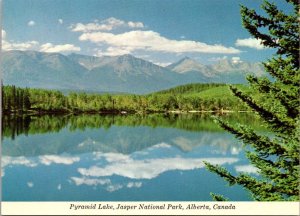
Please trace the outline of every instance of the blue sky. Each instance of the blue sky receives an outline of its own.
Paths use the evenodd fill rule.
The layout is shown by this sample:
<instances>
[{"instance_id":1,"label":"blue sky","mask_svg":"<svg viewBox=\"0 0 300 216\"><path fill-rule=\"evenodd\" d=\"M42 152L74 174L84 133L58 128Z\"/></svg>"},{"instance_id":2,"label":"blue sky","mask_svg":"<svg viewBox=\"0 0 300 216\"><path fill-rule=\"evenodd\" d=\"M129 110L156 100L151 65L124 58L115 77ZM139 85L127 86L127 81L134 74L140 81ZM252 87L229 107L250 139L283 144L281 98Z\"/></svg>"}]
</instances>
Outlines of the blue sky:
<instances>
[{"instance_id":1,"label":"blue sky","mask_svg":"<svg viewBox=\"0 0 300 216\"><path fill-rule=\"evenodd\" d=\"M254 62L264 60L270 57L274 51L270 49L263 48L258 41L254 40L242 26L239 10L239 3L258 10L261 0L145 0L22 0L3 0L3 23L2 32L3 50L17 49L22 50L36 50L46 52L59 52L67 54L72 52L90 55L114 55L131 54L162 65L166 65L187 56L206 64L210 64L223 58L235 59ZM280 7L285 7L282 0Z\"/></svg>"}]
</instances>

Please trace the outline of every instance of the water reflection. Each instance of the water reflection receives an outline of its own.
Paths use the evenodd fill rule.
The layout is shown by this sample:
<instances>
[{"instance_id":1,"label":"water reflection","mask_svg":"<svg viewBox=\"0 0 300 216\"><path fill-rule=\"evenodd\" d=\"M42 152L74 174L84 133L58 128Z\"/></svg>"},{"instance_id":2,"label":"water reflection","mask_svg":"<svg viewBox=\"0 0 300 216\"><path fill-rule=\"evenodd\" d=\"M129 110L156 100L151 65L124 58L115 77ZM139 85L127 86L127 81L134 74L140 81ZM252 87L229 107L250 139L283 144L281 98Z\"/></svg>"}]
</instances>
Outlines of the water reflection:
<instances>
[{"instance_id":1,"label":"water reflection","mask_svg":"<svg viewBox=\"0 0 300 216\"><path fill-rule=\"evenodd\" d=\"M3 199L14 201L35 201L46 200L50 201L77 200L189 200L211 200L209 193L213 191L228 194L228 190L234 200L248 200L247 193L238 187L229 190L223 180L205 170L203 161L222 165L233 171L244 172L256 174L256 170L249 165L243 154L241 145L229 134L223 131L206 115L156 115L142 116L138 115L126 116L106 116L92 115L74 116L67 116L15 117L11 116L2 118L5 128L3 129L2 152ZM230 121L235 121L233 116L224 116ZM245 117L239 117L246 121L250 121Z\"/></svg>"},{"instance_id":2,"label":"water reflection","mask_svg":"<svg viewBox=\"0 0 300 216\"><path fill-rule=\"evenodd\" d=\"M218 147L215 151L222 151L223 153L229 150L235 152L240 151L240 147L236 146L232 146L232 138L229 134L221 137L213 135L219 133L223 133L223 130L214 123L210 115L197 115L151 115L143 116L139 115L119 116L84 115L76 116L71 115L63 116L43 116L39 117L21 116L3 116L2 121L3 125L2 136L4 140L2 147L3 155L18 156L32 156L48 154L59 154L66 153L75 154L94 151L109 152L118 152L128 154L151 146L163 141L167 141L172 145L179 147L183 151L190 151L194 146L203 145L212 145ZM229 122L251 122L254 126L259 127L259 122L244 114L236 116L232 115L224 116ZM162 128L157 131L156 128Z\"/></svg>"},{"instance_id":3,"label":"water reflection","mask_svg":"<svg viewBox=\"0 0 300 216\"><path fill-rule=\"evenodd\" d=\"M18 116L10 115L2 115L2 138L10 137L12 139L19 135L23 134L27 135L54 132L58 132L66 127L71 131L78 130L76 129L84 130L88 128L103 128L108 129L113 126L131 126L129 127L145 126L154 128L158 127L162 127L182 129L190 131L202 131L219 132L223 130L212 121L212 115L203 113L201 114L162 114L140 115L63 115L45 115L39 116L17 115ZM261 122L252 114L246 113L241 114L233 113L234 114L221 115L222 118L230 122L236 122L248 124L250 123L254 127L262 129L260 126Z\"/></svg>"},{"instance_id":4,"label":"water reflection","mask_svg":"<svg viewBox=\"0 0 300 216\"><path fill-rule=\"evenodd\" d=\"M153 146L142 151L134 153L130 155L126 155L118 153L111 153L93 152L93 159L95 162L92 166L85 168L80 166L77 170L79 176L73 177L70 178L73 183L78 186L82 185L93 186L104 186L108 192L112 192L121 189L125 187L130 188L141 188L144 182L158 177L164 173L172 171L180 172L190 170L196 170L204 167L203 161L207 161L213 164L218 164L220 165L237 163L239 159L234 157L199 158L192 157L192 154L180 152L175 148L165 143L161 143ZM111 180L115 176L123 178L122 184L113 184Z\"/></svg>"},{"instance_id":5,"label":"water reflection","mask_svg":"<svg viewBox=\"0 0 300 216\"><path fill-rule=\"evenodd\" d=\"M116 154L110 154L108 155L104 154L100 154L108 163L104 166L96 166L94 165L88 168L79 168L78 171L82 176L100 177L111 176L116 175L133 179L151 179L156 177L162 173L172 170L191 170L204 167L203 161L207 161L213 164L219 164L219 165L227 163L230 164L237 162L239 160L236 158L187 158L176 155L175 157L155 158L139 159L135 159L129 156L122 155ZM110 157L107 159L106 157Z\"/></svg>"}]
</instances>

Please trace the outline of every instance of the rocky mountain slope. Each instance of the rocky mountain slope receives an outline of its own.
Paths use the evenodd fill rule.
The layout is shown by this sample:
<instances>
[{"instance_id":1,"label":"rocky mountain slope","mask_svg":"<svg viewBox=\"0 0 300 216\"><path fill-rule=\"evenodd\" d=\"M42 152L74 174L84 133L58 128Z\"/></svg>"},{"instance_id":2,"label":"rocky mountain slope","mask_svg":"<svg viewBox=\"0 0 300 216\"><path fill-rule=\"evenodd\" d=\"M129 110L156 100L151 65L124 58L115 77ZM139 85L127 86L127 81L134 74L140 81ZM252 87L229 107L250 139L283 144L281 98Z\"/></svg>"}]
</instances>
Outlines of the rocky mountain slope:
<instances>
[{"instance_id":1,"label":"rocky mountain slope","mask_svg":"<svg viewBox=\"0 0 300 216\"><path fill-rule=\"evenodd\" d=\"M3 84L15 85L23 87L32 87L39 88L79 90L106 92L123 92L143 94L168 88L183 84L199 82L202 83L220 83L245 83L245 74L255 74L260 76L264 73L260 63L233 62L225 59L213 65L203 65L194 60L189 58L185 58L167 67L162 67L145 60L129 55L110 57L108 56L98 57L74 54L66 55L55 53L45 53L34 51L10 51L2 53Z\"/></svg>"}]
</instances>

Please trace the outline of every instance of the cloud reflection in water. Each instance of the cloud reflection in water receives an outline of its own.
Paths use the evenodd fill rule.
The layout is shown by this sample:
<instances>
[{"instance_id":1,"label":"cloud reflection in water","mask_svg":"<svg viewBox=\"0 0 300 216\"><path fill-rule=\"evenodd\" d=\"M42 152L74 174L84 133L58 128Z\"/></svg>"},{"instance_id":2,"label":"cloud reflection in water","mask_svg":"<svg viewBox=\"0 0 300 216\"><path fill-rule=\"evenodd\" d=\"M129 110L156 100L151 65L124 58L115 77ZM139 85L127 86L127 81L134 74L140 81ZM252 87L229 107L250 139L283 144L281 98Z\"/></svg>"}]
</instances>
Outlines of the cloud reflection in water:
<instances>
[{"instance_id":1,"label":"cloud reflection in water","mask_svg":"<svg viewBox=\"0 0 300 216\"><path fill-rule=\"evenodd\" d=\"M233 157L225 157L201 158L189 157L189 153L178 154L177 148L165 143L161 143L129 155L119 153L113 153L93 152L93 160L96 162L91 166L86 168L82 167L78 168L77 170L80 175L79 177L70 177L71 182L78 186L84 185L89 186L102 186L109 192L113 192L125 188L139 188L143 185L142 181L154 179L163 173L170 171L184 171L198 169L205 167L203 161L221 165L237 163L240 159ZM114 176L118 176L123 178L122 183L116 183L111 180ZM161 155L157 155L157 152L160 152L165 149L165 154ZM147 159L146 159L140 155L147 155ZM131 181L134 179L140 181Z\"/></svg>"}]
</instances>

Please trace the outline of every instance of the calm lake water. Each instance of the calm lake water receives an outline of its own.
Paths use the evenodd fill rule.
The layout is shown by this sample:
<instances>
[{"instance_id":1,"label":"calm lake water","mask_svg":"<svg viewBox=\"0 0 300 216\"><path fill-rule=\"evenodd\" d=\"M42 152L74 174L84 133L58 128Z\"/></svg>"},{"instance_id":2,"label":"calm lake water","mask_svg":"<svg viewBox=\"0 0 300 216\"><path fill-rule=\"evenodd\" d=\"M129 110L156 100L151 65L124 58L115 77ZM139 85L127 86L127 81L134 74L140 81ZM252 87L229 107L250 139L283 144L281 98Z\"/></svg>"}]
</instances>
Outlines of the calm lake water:
<instances>
[{"instance_id":1,"label":"calm lake water","mask_svg":"<svg viewBox=\"0 0 300 216\"><path fill-rule=\"evenodd\" d=\"M10 201L142 201L211 201L210 192L218 193L237 201L250 200L249 195L239 186L229 187L223 179L205 169L202 161L206 161L224 166L234 173L239 172L245 172L257 175L245 157L241 143L234 139L232 135L225 132L216 125L210 115L185 114L179 115L143 115L103 116L97 115L22 117L3 117L2 146L2 167L3 201ZM255 126L256 122L245 114L223 116L230 122L252 122Z\"/></svg>"}]
</instances>

